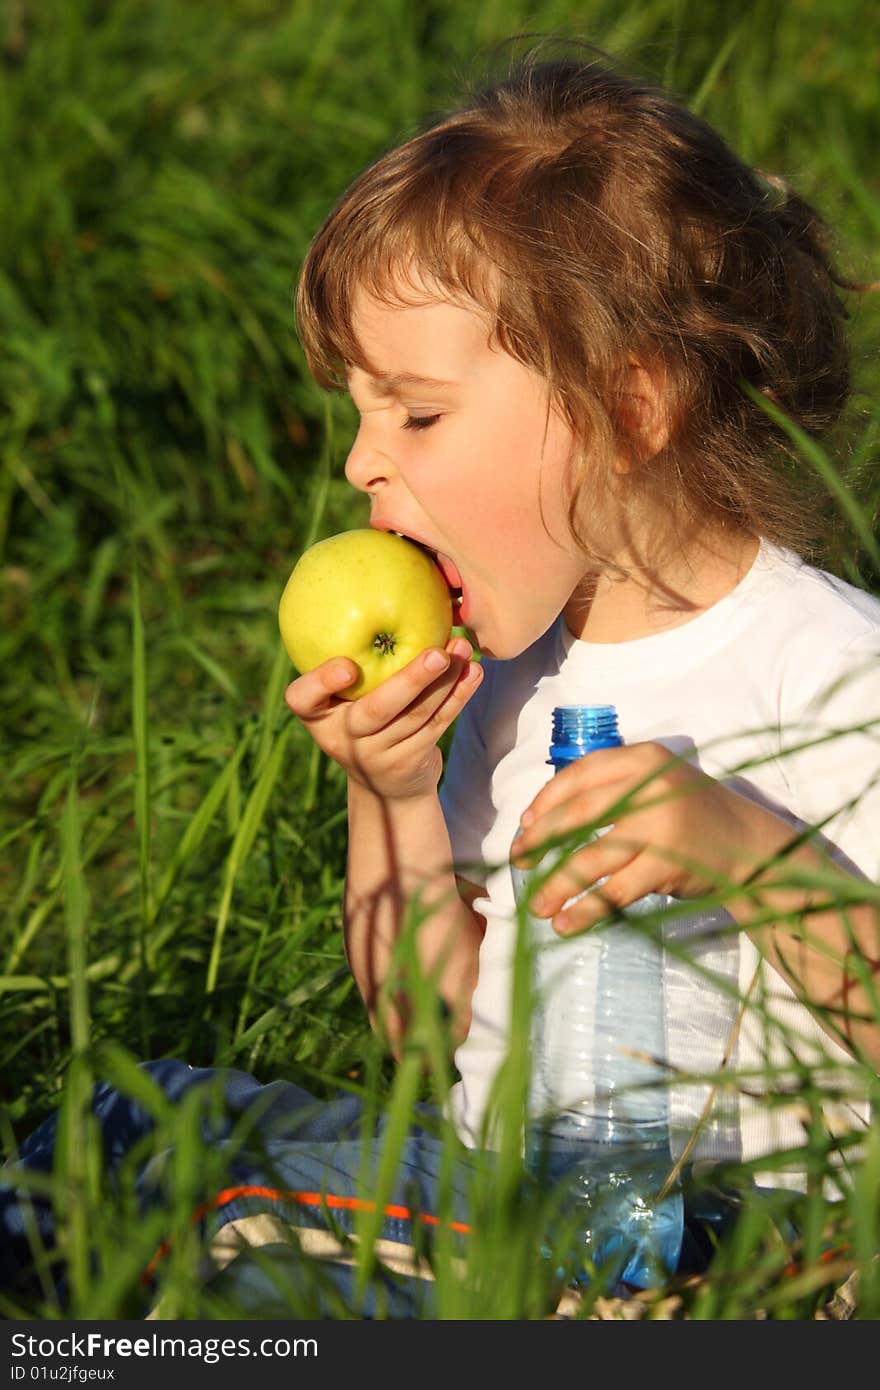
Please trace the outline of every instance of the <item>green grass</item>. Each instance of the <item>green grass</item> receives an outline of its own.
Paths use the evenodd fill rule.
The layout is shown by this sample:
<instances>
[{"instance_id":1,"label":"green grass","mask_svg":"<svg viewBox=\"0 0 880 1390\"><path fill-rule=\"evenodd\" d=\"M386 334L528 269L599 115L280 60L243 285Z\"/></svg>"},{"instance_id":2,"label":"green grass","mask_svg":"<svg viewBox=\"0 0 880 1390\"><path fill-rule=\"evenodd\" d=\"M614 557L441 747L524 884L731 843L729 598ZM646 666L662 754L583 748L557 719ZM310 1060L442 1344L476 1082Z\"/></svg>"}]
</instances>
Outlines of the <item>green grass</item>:
<instances>
[{"instance_id":1,"label":"green grass","mask_svg":"<svg viewBox=\"0 0 880 1390\"><path fill-rule=\"evenodd\" d=\"M0 1124L6 1153L63 1099L65 1159L52 1183L67 1249L76 1315L117 1317L139 1308L139 1275L164 1234L176 1235L161 1277L168 1307L180 1317L230 1313L221 1285L199 1287L191 1276L200 1251L190 1217L205 1182L220 1177L224 1159L198 1144L192 1109L170 1112L130 1059L173 1056L291 1079L325 1098L347 1087L390 1109L385 1184L416 1094L442 1098L449 1077L436 1021L427 1013L422 1047L395 1072L371 1036L342 953L340 916L345 845L344 780L282 707L288 668L279 648L274 609L293 560L312 539L365 521L363 505L341 478L354 415L346 401L325 398L309 380L293 330L292 293L306 244L339 192L362 166L446 103L498 42L529 31L581 34L679 90L759 167L791 178L837 228L841 268L857 280L879 279L880 186L876 171L876 20L870 0L769 0L708 7L693 0L509 0L294 4L262 0L12 0L0 18L0 403L3 738L3 924L0 939ZM862 1269L861 1315L878 1316L878 1147L872 1135L838 1209L820 1199L830 1147L815 1129L802 1272L783 1276L793 1251L777 1213L751 1205L715 1277L683 1295L692 1317L809 1317L851 1259ZM521 1191L514 1140L525 1058L512 1056L502 1100L508 1137L500 1180L478 1182L468 1278L459 1282L442 1232L432 1249L443 1316L540 1316L553 1280L535 1254L542 1202ZM855 378L852 406L832 453L803 449L830 488L829 565L846 578L880 590L872 521L878 511L879 296L851 296ZM166 1205L145 1220L136 1213L130 1181L109 1194L83 1116L94 1077L137 1089L158 1119L154 1150L175 1152ZM46 1266L36 1301L4 1304L5 1314L57 1310ZM314 1285L279 1293L280 1307L302 1312L314 1307ZM829 1266L817 1258L826 1237L850 1251ZM370 1219L363 1218L362 1281L370 1278ZM805 1104L818 1114L815 1090L804 1077ZM115 1256L93 1268L89 1249Z\"/></svg>"}]
</instances>

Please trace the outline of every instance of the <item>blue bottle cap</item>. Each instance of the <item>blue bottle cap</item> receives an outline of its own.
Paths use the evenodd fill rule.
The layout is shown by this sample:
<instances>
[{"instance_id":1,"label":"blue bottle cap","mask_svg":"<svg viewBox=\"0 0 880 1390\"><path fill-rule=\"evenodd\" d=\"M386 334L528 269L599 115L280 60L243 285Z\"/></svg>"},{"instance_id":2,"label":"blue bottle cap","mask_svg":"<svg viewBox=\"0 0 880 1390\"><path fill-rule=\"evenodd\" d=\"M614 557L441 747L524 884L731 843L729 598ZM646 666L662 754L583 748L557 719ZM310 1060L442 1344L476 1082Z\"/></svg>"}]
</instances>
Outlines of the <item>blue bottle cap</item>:
<instances>
[{"instance_id":1,"label":"blue bottle cap","mask_svg":"<svg viewBox=\"0 0 880 1390\"><path fill-rule=\"evenodd\" d=\"M552 741L550 746L548 762L555 767L564 765L598 748L618 746L623 742L619 733L616 708L612 705L555 706L552 717Z\"/></svg>"}]
</instances>

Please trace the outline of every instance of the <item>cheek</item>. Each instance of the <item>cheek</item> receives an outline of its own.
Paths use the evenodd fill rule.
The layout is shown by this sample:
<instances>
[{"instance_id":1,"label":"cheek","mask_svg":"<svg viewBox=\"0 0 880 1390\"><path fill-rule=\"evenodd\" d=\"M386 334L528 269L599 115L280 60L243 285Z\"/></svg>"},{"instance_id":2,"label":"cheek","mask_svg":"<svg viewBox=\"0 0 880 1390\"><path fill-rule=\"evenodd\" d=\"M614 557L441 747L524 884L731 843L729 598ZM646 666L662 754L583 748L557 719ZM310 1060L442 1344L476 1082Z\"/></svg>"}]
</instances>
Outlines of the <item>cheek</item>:
<instances>
[{"instance_id":1,"label":"cheek","mask_svg":"<svg viewBox=\"0 0 880 1390\"><path fill-rule=\"evenodd\" d=\"M460 495L466 499L465 512L459 515L469 534L492 562L513 562L525 576L542 578L549 566L571 564L576 548L568 524L568 503L567 470L560 458L547 455L541 461L539 449L523 450L521 439L518 447L511 447L505 454L499 449L492 466L475 471Z\"/></svg>"}]
</instances>

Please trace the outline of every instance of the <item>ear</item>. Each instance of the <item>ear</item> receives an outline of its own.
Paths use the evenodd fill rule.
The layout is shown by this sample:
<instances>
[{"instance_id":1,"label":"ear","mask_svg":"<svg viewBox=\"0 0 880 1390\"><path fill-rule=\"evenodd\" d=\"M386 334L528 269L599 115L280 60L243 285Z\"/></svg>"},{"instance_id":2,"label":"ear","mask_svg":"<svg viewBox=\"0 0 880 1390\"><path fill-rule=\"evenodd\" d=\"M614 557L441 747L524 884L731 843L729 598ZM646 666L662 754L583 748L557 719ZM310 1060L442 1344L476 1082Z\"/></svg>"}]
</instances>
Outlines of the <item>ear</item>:
<instances>
[{"instance_id":1,"label":"ear","mask_svg":"<svg viewBox=\"0 0 880 1390\"><path fill-rule=\"evenodd\" d=\"M631 357L626 366L619 402L619 420L624 439L630 442L618 451L617 472L628 472L651 459L666 447L670 434L665 387L665 373L660 363L650 363Z\"/></svg>"}]
</instances>

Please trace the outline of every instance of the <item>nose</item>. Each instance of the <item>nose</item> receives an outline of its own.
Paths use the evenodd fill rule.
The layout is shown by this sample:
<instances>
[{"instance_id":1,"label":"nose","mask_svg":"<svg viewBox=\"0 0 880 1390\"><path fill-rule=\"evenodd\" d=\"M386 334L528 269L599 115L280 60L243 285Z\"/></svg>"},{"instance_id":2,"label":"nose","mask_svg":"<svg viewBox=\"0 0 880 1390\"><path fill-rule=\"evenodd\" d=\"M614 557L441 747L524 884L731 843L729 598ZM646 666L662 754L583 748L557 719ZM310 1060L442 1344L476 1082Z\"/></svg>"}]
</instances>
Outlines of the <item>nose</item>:
<instances>
[{"instance_id":1,"label":"nose","mask_svg":"<svg viewBox=\"0 0 880 1390\"><path fill-rule=\"evenodd\" d=\"M367 437L363 423L358 432L345 464L345 476L352 486L363 492L372 493L390 477L392 470L390 461Z\"/></svg>"}]
</instances>

